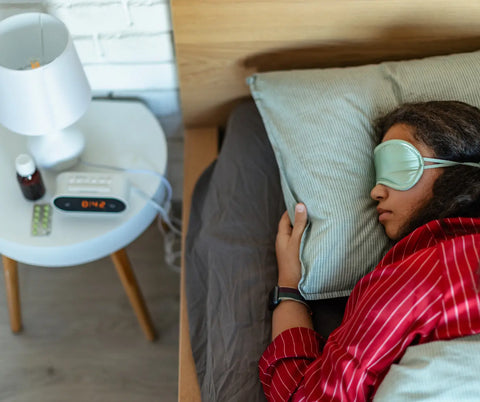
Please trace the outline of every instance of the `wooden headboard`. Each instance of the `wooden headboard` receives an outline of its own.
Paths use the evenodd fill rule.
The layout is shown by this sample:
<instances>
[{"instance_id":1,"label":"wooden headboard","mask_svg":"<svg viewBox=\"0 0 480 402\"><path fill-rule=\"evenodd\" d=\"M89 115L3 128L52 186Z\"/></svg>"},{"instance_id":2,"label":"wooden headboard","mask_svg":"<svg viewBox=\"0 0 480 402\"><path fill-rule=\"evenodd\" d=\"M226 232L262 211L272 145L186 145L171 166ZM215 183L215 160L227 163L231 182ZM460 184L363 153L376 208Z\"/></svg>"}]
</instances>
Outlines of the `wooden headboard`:
<instances>
[{"instance_id":1,"label":"wooden headboard","mask_svg":"<svg viewBox=\"0 0 480 402\"><path fill-rule=\"evenodd\" d=\"M217 155L217 129L224 126L228 115L234 105L250 95L244 79L255 72L277 70L320 67L347 66L471 51L480 49L480 3L468 0L303 0L172 0L171 5L182 109L185 129L184 212L184 234L187 228L191 194L194 184L204 167ZM182 270L179 378L179 401L200 401L189 341Z\"/></svg>"}]
</instances>

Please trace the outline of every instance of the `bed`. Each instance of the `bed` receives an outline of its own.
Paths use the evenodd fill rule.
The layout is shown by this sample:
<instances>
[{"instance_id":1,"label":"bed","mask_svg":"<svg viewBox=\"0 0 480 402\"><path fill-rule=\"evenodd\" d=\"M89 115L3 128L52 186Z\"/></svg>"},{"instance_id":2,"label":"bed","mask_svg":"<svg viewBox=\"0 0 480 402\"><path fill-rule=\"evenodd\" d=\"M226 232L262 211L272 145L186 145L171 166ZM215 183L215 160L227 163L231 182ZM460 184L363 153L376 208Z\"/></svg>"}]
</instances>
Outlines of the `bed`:
<instances>
[{"instance_id":1,"label":"bed","mask_svg":"<svg viewBox=\"0 0 480 402\"><path fill-rule=\"evenodd\" d=\"M264 127L258 119L259 114L251 100L251 93L245 79L258 72L357 66L388 61L405 60L457 53L472 52L480 49L480 29L477 23L480 13L480 7L469 1L448 2L444 1L425 1L420 4L415 1L375 1L327 0L323 1L175 0L171 3L182 107L185 129L184 202L183 234L191 233L190 238L184 237L183 250L195 240L194 234L201 230L201 222L197 219L190 222L190 210L197 217L207 194L213 176L221 176L218 167L222 159L216 161L220 149L239 150L238 135L234 138L227 132L238 126L245 126L243 115L247 114L252 130L262 131ZM218 395L208 400L223 400L220 393L201 391L192 351L187 310L185 257L182 268L179 367L179 401L201 401L201 395ZM271 220L284 207L280 196L279 203L272 211L264 238L272 237ZM332 312L332 321L341 311L342 297L329 308L321 308ZM276 278L269 276L264 282L272 282ZM228 400L242 400L240 394ZM199 350L203 346L196 344L193 350ZM202 384L206 373L200 372ZM264 160L274 161L273 154ZM269 148L267 142L263 141L261 146ZM222 192L223 184L216 190Z\"/></svg>"}]
</instances>

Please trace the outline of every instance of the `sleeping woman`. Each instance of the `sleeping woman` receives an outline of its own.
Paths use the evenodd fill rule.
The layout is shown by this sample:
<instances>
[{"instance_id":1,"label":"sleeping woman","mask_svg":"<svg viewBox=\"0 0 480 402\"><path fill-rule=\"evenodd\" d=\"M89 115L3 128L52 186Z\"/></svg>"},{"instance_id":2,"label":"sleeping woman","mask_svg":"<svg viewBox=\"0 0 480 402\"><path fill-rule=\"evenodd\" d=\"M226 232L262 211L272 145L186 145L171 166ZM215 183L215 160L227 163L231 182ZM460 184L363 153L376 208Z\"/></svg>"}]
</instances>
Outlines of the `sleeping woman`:
<instances>
[{"instance_id":1,"label":"sleeping woman","mask_svg":"<svg viewBox=\"0 0 480 402\"><path fill-rule=\"evenodd\" d=\"M278 265L278 285L281 297L273 313L272 342L264 352L259 363L260 377L267 400L278 401L290 400L321 401L339 400L360 401L371 400L391 365L399 361L408 346L439 340L446 340L480 333L480 285L479 276L480 240L480 110L464 103L453 101L437 101L404 105L382 118L377 125L381 142L374 151L376 184L369 195L377 202L378 218L389 238L396 242L374 270L358 282L348 300L342 324L324 341L314 330L308 306L297 291L302 269L299 260L300 241L307 222L307 207L301 203L296 206L293 228L286 212L279 222L276 246Z\"/></svg>"}]
</instances>

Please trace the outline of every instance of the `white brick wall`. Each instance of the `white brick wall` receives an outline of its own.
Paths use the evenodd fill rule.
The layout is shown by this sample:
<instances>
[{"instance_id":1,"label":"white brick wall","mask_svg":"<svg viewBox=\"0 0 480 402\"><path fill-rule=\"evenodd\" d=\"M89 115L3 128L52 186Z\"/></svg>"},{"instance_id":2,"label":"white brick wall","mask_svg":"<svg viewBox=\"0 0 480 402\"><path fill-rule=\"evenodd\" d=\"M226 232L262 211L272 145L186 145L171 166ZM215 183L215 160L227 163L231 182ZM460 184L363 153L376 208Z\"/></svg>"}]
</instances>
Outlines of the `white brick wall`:
<instances>
[{"instance_id":1,"label":"white brick wall","mask_svg":"<svg viewBox=\"0 0 480 402\"><path fill-rule=\"evenodd\" d=\"M174 55L169 5L169 0L0 0L0 20L12 15L25 12L44 12L55 16L64 22L69 30L80 58L83 64L95 97L130 98L138 98L145 102L159 120L173 149L182 142L182 130L178 91L178 85ZM170 155L169 171L178 176L182 161L180 155ZM181 198L180 183L173 183L175 198Z\"/></svg>"},{"instance_id":2,"label":"white brick wall","mask_svg":"<svg viewBox=\"0 0 480 402\"><path fill-rule=\"evenodd\" d=\"M38 11L48 13L57 17L67 25L80 58L85 68L94 96L127 97L138 97L145 101L158 117L169 116L169 121L165 130L168 136L178 135L180 120L173 122L171 116L179 113L178 87L174 56L168 0L41 0L37 1L19 0L0 0L0 19L22 12Z\"/></svg>"}]
</instances>

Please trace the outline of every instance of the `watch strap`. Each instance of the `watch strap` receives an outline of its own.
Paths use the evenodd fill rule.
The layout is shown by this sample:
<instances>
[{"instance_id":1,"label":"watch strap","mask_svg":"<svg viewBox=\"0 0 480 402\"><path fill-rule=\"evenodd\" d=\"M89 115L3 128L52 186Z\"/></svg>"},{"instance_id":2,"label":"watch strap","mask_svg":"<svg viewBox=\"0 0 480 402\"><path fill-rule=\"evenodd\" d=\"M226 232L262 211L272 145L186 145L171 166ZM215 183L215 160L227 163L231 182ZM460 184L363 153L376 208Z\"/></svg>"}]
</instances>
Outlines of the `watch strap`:
<instances>
[{"instance_id":1,"label":"watch strap","mask_svg":"<svg viewBox=\"0 0 480 402\"><path fill-rule=\"evenodd\" d=\"M299 290L295 288L275 286L272 290L271 295L270 305L270 309L273 310L283 300L290 300L302 303L307 307L311 314L310 306L301 294Z\"/></svg>"},{"instance_id":2,"label":"watch strap","mask_svg":"<svg viewBox=\"0 0 480 402\"><path fill-rule=\"evenodd\" d=\"M298 289L294 288L286 287L282 287L278 286L278 297L291 297L299 300L300 301L305 301L305 300Z\"/></svg>"},{"instance_id":3,"label":"watch strap","mask_svg":"<svg viewBox=\"0 0 480 402\"><path fill-rule=\"evenodd\" d=\"M291 300L299 302L310 308L307 302L301 294L299 290L294 288L284 287L278 287L278 299L279 301L286 300Z\"/></svg>"}]
</instances>

